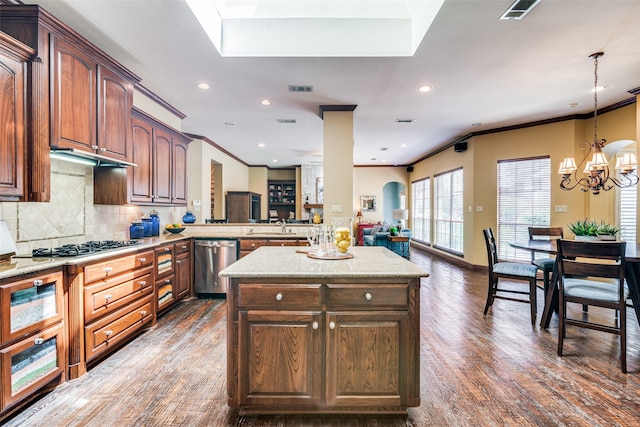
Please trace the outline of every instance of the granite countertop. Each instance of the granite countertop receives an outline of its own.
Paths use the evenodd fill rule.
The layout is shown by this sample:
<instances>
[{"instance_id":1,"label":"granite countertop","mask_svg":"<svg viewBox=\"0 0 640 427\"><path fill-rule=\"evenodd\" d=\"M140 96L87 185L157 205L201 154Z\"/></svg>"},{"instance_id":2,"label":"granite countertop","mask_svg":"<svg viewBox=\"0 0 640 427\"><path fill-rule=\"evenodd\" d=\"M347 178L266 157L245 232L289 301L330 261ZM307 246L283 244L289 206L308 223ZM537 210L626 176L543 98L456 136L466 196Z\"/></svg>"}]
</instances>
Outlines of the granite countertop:
<instances>
[{"instance_id":1,"label":"granite countertop","mask_svg":"<svg viewBox=\"0 0 640 427\"><path fill-rule=\"evenodd\" d=\"M296 252L300 247L287 246L283 247L276 246L272 247L260 247L221 271L219 276L235 278L358 278L412 278L427 277L428 273L414 264L391 251L382 247L366 247L358 246L352 248L353 258L336 260L326 260L309 258L306 254Z\"/></svg>"}]
</instances>

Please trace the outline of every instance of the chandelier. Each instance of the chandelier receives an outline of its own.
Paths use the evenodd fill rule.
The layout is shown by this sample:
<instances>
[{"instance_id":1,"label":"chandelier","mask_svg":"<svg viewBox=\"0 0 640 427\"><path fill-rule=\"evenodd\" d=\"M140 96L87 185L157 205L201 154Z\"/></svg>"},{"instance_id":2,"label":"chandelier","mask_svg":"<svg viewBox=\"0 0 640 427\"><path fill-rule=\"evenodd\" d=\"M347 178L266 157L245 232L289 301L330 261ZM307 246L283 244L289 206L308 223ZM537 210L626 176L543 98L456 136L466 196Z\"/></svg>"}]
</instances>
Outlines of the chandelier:
<instances>
[{"instance_id":1,"label":"chandelier","mask_svg":"<svg viewBox=\"0 0 640 427\"><path fill-rule=\"evenodd\" d=\"M637 165L636 155L632 153L627 153L617 156L616 168L621 176L617 177L610 173L608 160L602 150L606 143L606 139L598 139L597 132L597 108L598 76L597 71L599 58L603 56L604 52L597 52L588 57L594 60L594 137L593 142L586 141L581 143L581 149L588 149L587 153L577 167L573 157L566 158L562 161L558 173L562 175L562 180L560 184L561 189L568 191L578 187L584 192L590 191L595 195L599 194L601 190L608 191L616 186L622 188L630 187L639 183L639 177L634 173ZM583 172L586 176L578 177L577 170L585 165ZM591 160L586 160L591 156Z\"/></svg>"}]
</instances>

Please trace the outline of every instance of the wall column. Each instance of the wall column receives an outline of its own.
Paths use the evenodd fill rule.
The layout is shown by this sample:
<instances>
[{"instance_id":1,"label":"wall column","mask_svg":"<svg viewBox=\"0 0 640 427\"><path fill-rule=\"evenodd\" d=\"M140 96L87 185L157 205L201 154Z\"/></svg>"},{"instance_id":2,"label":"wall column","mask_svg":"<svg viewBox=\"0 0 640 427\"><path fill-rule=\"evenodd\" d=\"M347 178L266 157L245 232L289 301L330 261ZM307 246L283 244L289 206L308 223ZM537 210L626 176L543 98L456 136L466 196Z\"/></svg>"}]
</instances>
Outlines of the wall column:
<instances>
[{"instance_id":1,"label":"wall column","mask_svg":"<svg viewBox=\"0 0 640 427\"><path fill-rule=\"evenodd\" d=\"M355 217L353 202L353 149L354 145L353 132L353 115L356 105L326 105L320 107L320 115L323 120L323 172L324 194L323 220L325 224L330 224L333 217Z\"/></svg>"}]
</instances>

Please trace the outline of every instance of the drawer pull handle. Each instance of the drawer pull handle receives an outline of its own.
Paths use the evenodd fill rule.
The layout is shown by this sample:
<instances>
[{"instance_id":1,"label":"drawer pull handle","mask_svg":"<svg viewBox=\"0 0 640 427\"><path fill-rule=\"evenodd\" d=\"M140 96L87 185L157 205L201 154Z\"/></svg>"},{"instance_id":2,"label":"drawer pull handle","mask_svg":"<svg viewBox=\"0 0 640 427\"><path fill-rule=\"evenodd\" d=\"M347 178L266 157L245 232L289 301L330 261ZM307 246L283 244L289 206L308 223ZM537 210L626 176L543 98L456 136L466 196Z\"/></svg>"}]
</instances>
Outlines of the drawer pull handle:
<instances>
[{"instance_id":1,"label":"drawer pull handle","mask_svg":"<svg viewBox=\"0 0 640 427\"><path fill-rule=\"evenodd\" d=\"M146 258L144 257L140 257L139 260L140 263L142 263L146 262Z\"/></svg>"},{"instance_id":2,"label":"drawer pull handle","mask_svg":"<svg viewBox=\"0 0 640 427\"><path fill-rule=\"evenodd\" d=\"M333 328L334 330L336 326L335 322L331 321L329 324L329 328L333 330Z\"/></svg>"},{"instance_id":3,"label":"drawer pull handle","mask_svg":"<svg viewBox=\"0 0 640 427\"><path fill-rule=\"evenodd\" d=\"M162 251L166 252L170 252L171 249L168 247L162 249L164 250Z\"/></svg>"},{"instance_id":4,"label":"drawer pull handle","mask_svg":"<svg viewBox=\"0 0 640 427\"><path fill-rule=\"evenodd\" d=\"M36 287L43 285L43 280L39 279L37 279L33 281L33 286Z\"/></svg>"},{"instance_id":5,"label":"drawer pull handle","mask_svg":"<svg viewBox=\"0 0 640 427\"><path fill-rule=\"evenodd\" d=\"M367 291L364 295L364 296L367 301L371 301L372 299L372 294L368 292Z\"/></svg>"},{"instance_id":6,"label":"drawer pull handle","mask_svg":"<svg viewBox=\"0 0 640 427\"><path fill-rule=\"evenodd\" d=\"M176 264L180 264L181 262L181 260L176 260Z\"/></svg>"},{"instance_id":7,"label":"drawer pull handle","mask_svg":"<svg viewBox=\"0 0 640 427\"><path fill-rule=\"evenodd\" d=\"M105 295L104 296L104 297L107 303L112 297L112 295L107 295L109 294Z\"/></svg>"},{"instance_id":8,"label":"drawer pull handle","mask_svg":"<svg viewBox=\"0 0 640 427\"><path fill-rule=\"evenodd\" d=\"M147 312L146 310L142 310L141 312L140 310L140 314L143 316L144 316L148 313Z\"/></svg>"},{"instance_id":9,"label":"drawer pull handle","mask_svg":"<svg viewBox=\"0 0 640 427\"><path fill-rule=\"evenodd\" d=\"M105 274L107 275L112 272L113 268L109 266L110 267L105 267L104 270Z\"/></svg>"},{"instance_id":10,"label":"drawer pull handle","mask_svg":"<svg viewBox=\"0 0 640 427\"><path fill-rule=\"evenodd\" d=\"M139 283L141 287L145 286L146 285L146 281L144 280L140 280Z\"/></svg>"},{"instance_id":11,"label":"drawer pull handle","mask_svg":"<svg viewBox=\"0 0 640 427\"><path fill-rule=\"evenodd\" d=\"M277 293L275 297L275 298L277 301L281 301L283 298L283 294L281 293Z\"/></svg>"},{"instance_id":12,"label":"drawer pull handle","mask_svg":"<svg viewBox=\"0 0 640 427\"><path fill-rule=\"evenodd\" d=\"M104 332L107 337L110 337L113 333L113 331L111 330L105 330Z\"/></svg>"},{"instance_id":13,"label":"drawer pull handle","mask_svg":"<svg viewBox=\"0 0 640 427\"><path fill-rule=\"evenodd\" d=\"M164 282L164 284L170 284L173 282L169 279L165 279Z\"/></svg>"},{"instance_id":14,"label":"drawer pull handle","mask_svg":"<svg viewBox=\"0 0 640 427\"><path fill-rule=\"evenodd\" d=\"M39 345L43 344L44 340L43 338L39 337L34 339L34 345Z\"/></svg>"},{"instance_id":15,"label":"drawer pull handle","mask_svg":"<svg viewBox=\"0 0 640 427\"><path fill-rule=\"evenodd\" d=\"M186 251L187 247L186 245L184 245L180 246L181 249L185 249Z\"/></svg>"},{"instance_id":16,"label":"drawer pull handle","mask_svg":"<svg viewBox=\"0 0 640 427\"><path fill-rule=\"evenodd\" d=\"M317 321L314 321L312 324L312 328L315 330L317 330L319 327L319 325Z\"/></svg>"}]
</instances>

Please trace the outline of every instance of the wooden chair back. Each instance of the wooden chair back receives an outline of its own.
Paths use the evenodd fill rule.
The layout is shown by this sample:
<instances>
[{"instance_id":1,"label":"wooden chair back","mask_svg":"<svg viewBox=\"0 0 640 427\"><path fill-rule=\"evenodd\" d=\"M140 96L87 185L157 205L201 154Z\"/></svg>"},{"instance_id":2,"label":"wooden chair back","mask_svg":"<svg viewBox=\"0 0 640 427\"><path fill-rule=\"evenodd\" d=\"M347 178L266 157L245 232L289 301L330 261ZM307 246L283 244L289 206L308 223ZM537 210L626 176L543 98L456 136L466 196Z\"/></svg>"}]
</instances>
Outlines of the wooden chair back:
<instances>
[{"instance_id":1,"label":"wooden chair back","mask_svg":"<svg viewBox=\"0 0 640 427\"><path fill-rule=\"evenodd\" d=\"M559 238L563 238L563 227L528 227L529 239L531 240L545 238L550 238L548 239L554 238L558 239Z\"/></svg>"},{"instance_id":2,"label":"wooden chair back","mask_svg":"<svg viewBox=\"0 0 640 427\"><path fill-rule=\"evenodd\" d=\"M493 266L499 262L498 257L497 246L493 232L491 228L483 229L483 233L487 250L488 260L488 266L489 272L493 271Z\"/></svg>"},{"instance_id":3,"label":"wooden chair back","mask_svg":"<svg viewBox=\"0 0 640 427\"><path fill-rule=\"evenodd\" d=\"M621 288L623 287L624 279L624 270L626 242L579 241L559 239L558 244L558 254L559 266L558 266L560 277L570 276L571 277L584 277L588 276L593 277L613 279L619 279Z\"/></svg>"}]
</instances>

